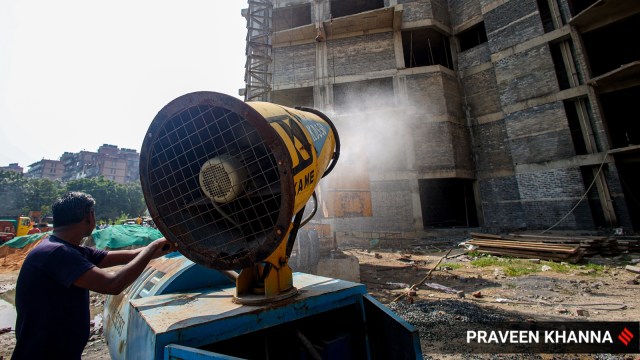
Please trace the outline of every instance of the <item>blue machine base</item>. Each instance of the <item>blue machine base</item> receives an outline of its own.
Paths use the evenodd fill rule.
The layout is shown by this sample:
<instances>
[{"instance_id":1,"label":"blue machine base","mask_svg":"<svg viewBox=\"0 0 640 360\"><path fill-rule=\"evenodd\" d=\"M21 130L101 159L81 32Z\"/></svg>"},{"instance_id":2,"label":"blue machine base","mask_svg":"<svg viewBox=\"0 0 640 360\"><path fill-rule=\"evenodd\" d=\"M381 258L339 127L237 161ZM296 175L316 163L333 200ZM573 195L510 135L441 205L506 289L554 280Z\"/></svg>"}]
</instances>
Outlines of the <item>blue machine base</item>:
<instances>
[{"instance_id":1,"label":"blue machine base","mask_svg":"<svg viewBox=\"0 0 640 360\"><path fill-rule=\"evenodd\" d=\"M279 302L256 306L242 305L234 302L235 286L227 281L196 290L125 299L109 299L106 334L107 341L119 340L118 344L109 343L112 358L182 359L312 359L320 357L324 359L422 359L417 330L367 294L364 284L294 272L293 282L298 291L296 296ZM113 322L108 319L117 319L116 311L126 318ZM120 328L119 337L114 336L114 325Z\"/></svg>"}]
</instances>

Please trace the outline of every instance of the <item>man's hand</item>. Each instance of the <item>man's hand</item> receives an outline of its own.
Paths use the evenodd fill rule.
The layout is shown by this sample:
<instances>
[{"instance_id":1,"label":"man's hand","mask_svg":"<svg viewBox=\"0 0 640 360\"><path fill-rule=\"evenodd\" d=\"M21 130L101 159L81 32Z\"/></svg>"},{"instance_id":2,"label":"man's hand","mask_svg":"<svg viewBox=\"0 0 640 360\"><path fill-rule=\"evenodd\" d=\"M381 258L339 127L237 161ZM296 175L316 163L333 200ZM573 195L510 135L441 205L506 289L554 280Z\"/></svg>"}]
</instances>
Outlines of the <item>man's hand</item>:
<instances>
[{"instance_id":1,"label":"man's hand","mask_svg":"<svg viewBox=\"0 0 640 360\"><path fill-rule=\"evenodd\" d=\"M154 248L153 258L157 258L172 252L177 251L178 247L177 248L177 243L173 244L166 239L167 238L162 237L152 242L147 246Z\"/></svg>"}]
</instances>

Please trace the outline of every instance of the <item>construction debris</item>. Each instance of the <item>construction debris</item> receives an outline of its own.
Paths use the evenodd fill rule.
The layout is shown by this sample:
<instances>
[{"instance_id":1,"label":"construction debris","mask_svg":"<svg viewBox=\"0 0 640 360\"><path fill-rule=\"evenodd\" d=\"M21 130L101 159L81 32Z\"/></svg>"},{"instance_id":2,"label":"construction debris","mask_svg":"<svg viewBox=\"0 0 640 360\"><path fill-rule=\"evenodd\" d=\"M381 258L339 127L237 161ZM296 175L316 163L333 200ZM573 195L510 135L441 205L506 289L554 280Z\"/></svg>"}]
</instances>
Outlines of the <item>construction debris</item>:
<instances>
[{"instance_id":1,"label":"construction debris","mask_svg":"<svg viewBox=\"0 0 640 360\"><path fill-rule=\"evenodd\" d=\"M629 265L628 265L624 268L628 271L635 273L640 274L640 267Z\"/></svg>"}]
</instances>

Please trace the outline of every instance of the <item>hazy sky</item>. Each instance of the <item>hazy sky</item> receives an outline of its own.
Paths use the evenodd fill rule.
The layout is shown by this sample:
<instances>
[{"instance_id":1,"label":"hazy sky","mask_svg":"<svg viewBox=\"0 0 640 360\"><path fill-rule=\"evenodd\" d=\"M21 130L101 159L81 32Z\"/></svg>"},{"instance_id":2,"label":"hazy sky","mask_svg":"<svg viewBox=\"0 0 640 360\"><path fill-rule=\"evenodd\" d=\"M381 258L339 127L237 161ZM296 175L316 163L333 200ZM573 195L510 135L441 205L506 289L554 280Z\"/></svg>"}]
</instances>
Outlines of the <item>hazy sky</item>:
<instances>
[{"instance_id":1,"label":"hazy sky","mask_svg":"<svg viewBox=\"0 0 640 360\"><path fill-rule=\"evenodd\" d=\"M58 159L64 152L95 151L104 143L140 150L144 135L153 118L162 107L178 96L195 91L217 91L240 98L237 90L244 87L246 21L241 15L241 9L249 7L246 0L188 0L174 1L162 0L106 1L84 0L0 0L0 167L16 162L27 170L27 166L42 159Z\"/></svg>"}]
</instances>

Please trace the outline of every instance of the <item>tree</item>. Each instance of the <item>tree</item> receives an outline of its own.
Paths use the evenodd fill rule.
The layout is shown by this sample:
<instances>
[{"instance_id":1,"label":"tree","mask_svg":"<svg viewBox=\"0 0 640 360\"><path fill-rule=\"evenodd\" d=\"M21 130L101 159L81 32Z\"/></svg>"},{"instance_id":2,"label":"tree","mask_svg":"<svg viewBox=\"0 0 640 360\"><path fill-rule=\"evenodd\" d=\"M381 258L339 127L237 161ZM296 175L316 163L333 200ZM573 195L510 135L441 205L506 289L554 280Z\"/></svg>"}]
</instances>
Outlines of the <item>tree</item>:
<instances>
[{"instance_id":1,"label":"tree","mask_svg":"<svg viewBox=\"0 0 640 360\"><path fill-rule=\"evenodd\" d=\"M21 211L24 206L25 195L24 194L24 187L28 180L23 177L23 175L13 171L0 171L0 214L5 215L16 216L21 215Z\"/></svg>"},{"instance_id":2,"label":"tree","mask_svg":"<svg viewBox=\"0 0 640 360\"><path fill-rule=\"evenodd\" d=\"M69 181L66 185L66 191L81 191L90 194L96 201L96 221L106 221L119 218L124 214L129 215L137 215L144 211L144 199L139 182L122 185L110 180L106 180L103 176L98 178L87 178Z\"/></svg>"},{"instance_id":3,"label":"tree","mask_svg":"<svg viewBox=\"0 0 640 360\"><path fill-rule=\"evenodd\" d=\"M64 186L60 181L43 178L41 179L29 179L25 184L23 190L25 198L24 205L21 211L25 214L32 210L38 210L42 211L42 215L51 215L51 206L56 199L64 192Z\"/></svg>"},{"instance_id":4,"label":"tree","mask_svg":"<svg viewBox=\"0 0 640 360\"><path fill-rule=\"evenodd\" d=\"M22 174L9 171L0 171L0 214L9 216L26 215L32 210L40 210L45 215L51 215L51 206L56 199L66 191L84 191L96 199L96 220L103 221L144 214L146 207L140 183L134 182L122 185L102 177L96 178L87 178L69 181L65 184L56 180L44 179L25 179Z\"/></svg>"}]
</instances>

